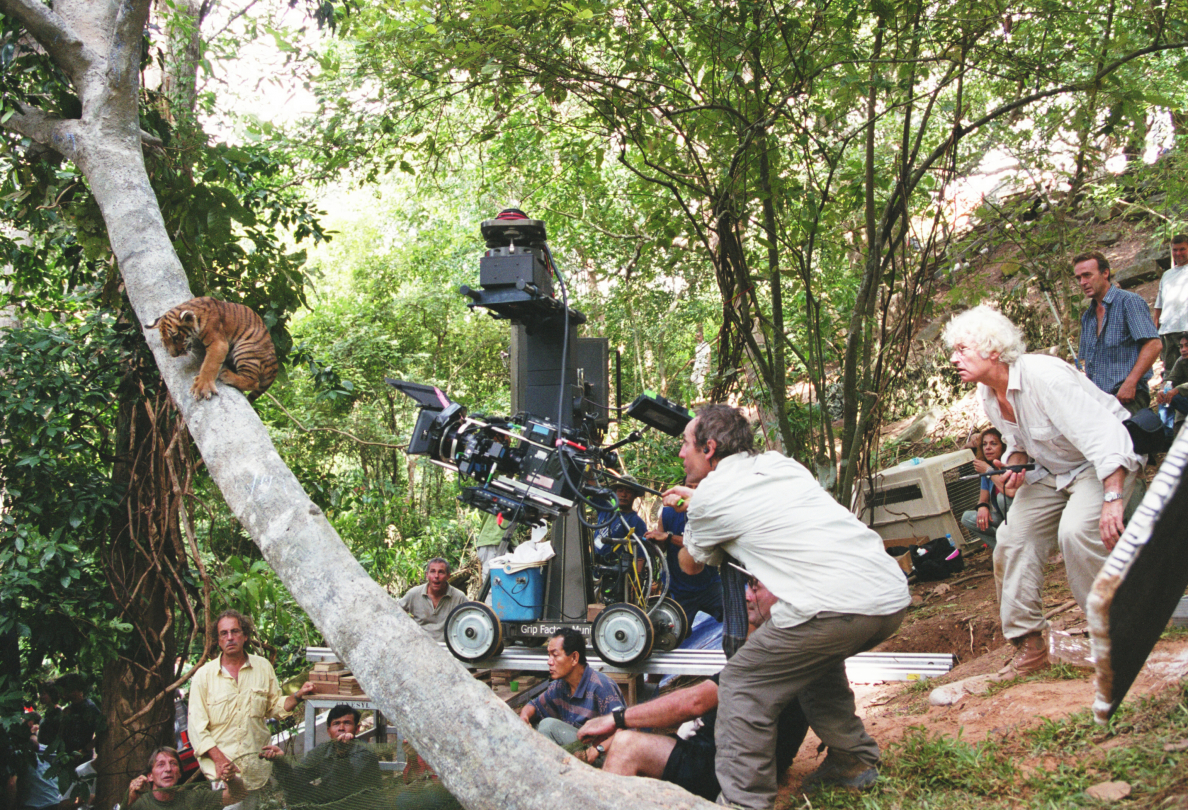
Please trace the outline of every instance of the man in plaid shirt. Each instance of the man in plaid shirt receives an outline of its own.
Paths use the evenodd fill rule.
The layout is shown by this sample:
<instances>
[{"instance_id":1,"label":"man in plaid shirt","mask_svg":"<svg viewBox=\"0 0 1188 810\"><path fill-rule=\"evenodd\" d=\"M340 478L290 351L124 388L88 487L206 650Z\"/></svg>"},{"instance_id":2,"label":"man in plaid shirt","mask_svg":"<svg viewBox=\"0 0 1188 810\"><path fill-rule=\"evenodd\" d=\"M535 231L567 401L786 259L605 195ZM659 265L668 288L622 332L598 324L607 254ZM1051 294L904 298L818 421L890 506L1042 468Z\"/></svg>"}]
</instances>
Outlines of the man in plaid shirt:
<instances>
[{"instance_id":1,"label":"man in plaid shirt","mask_svg":"<svg viewBox=\"0 0 1188 810\"><path fill-rule=\"evenodd\" d=\"M550 676L553 680L545 692L524 706L520 717L530 725L536 717L542 718L537 729L563 747L577 742L577 728L592 718L625 710L625 702L617 685L605 675L587 666L585 638L577 629L564 628L549 639L548 646L548 663Z\"/></svg>"},{"instance_id":2,"label":"man in plaid shirt","mask_svg":"<svg viewBox=\"0 0 1188 810\"><path fill-rule=\"evenodd\" d=\"M1073 257L1074 275L1080 287L1092 303L1082 316L1079 355L1089 379L1102 390L1115 397L1132 414L1150 405L1149 379L1153 362L1161 355L1162 343L1146 302L1139 295L1122 290L1111 282L1109 262L1098 250Z\"/></svg>"}]
</instances>

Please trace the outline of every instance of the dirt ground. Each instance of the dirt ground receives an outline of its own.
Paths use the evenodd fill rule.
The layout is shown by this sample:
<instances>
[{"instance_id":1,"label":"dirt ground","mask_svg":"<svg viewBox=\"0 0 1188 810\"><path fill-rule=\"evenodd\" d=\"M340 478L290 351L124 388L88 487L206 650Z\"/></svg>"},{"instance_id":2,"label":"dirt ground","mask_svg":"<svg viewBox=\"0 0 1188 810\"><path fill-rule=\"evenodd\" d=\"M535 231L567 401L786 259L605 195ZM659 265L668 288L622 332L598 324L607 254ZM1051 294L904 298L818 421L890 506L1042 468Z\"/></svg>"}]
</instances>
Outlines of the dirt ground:
<instances>
[{"instance_id":1,"label":"dirt ground","mask_svg":"<svg viewBox=\"0 0 1188 810\"><path fill-rule=\"evenodd\" d=\"M1082 675L1069 679L1067 671L1022 680L984 695L965 695L949 706L930 706L929 693L938 686L998 670L1014 651L1001 634L989 552L982 552L969 557L965 571L944 582L913 584L913 604L899 632L879 647L878 651L949 652L955 656L955 667L949 674L927 681L927 687L916 683L854 684L859 711L871 735L885 748L915 727L973 744L992 738L1008 741L1048 720L1061 720L1090 707L1094 698L1093 671L1084 667L1073 671ZM1188 638L1178 637L1160 641L1128 694L1127 701L1177 686L1188 674ZM1082 611L1072 602L1061 559L1050 564L1045 577L1045 606L1050 611L1065 608L1050 619L1053 631L1087 648L1086 621ZM816 752L820 742L811 732L789 772L782 780L780 807L801 806L797 798L800 781L820 764L825 754ZM1019 765L1023 771L1045 767L1045 762L1025 760Z\"/></svg>"}]
</instances>

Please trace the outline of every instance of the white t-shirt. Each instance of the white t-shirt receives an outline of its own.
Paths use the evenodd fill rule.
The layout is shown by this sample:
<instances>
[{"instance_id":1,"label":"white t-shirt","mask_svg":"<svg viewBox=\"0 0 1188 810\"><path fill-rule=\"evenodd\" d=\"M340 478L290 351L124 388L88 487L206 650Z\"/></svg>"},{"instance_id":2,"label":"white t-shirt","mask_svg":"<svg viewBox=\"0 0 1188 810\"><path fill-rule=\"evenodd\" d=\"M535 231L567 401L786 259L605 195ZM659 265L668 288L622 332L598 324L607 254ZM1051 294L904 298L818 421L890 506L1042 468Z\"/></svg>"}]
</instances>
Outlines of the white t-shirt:
<instances>
[{"instance_id":1,"label":"white t-shirt","mask_svg":"<svg viewBox=\"0 0 1188 810\"><path fill-rule=\"evenodd\" d=\"M1155 309L1161 310L1159 329L1160 335L1188 331L1188 264L1170 268L1160 279L1159 291L1154 305Z\"/></svg>"},{"instance_id":2,"label":"white t-shirt","mask_svg":"<svg viewBox=\"0 0 1188 810\"><path fill-rule=\"evenodd\" d=\"M799 625L823 611L884 617L906 607L911 601L904 573L885 551L882 538L831 497L801 464L774 451L752 456L737 454L726 457L703 480L689 503L684 545L696 561L719 565L722 550L737 559L780 600L772 607L771 622L782 629Z\"/></svg>"}]
</instances>

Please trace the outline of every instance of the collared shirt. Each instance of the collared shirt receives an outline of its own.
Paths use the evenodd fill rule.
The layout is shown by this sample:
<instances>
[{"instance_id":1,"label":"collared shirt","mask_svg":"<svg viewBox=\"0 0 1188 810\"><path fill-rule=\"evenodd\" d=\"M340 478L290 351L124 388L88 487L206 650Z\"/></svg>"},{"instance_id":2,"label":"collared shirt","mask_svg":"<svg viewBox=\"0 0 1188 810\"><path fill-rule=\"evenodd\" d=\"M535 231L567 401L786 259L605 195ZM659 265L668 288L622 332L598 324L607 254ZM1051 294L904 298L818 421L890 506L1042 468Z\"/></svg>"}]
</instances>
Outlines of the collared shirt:
<instances>
[{"instance_id":1,"label":"collared shirt","mask_svg":"<svg viewBox=\"0 0 1188 810\"><path fill-rule=\"evenodd\" d=\"M188 733L203 772L210 781L217 781L217 771L214 761L204 754L215 746L241 769L244 782L250 791L264 787L271 773L270 765L256 756L269 742L270 736L265 720L290 716L283 706L287 698L281 691L272 665L263 657L247 654L247 662L239 669L237 678L232 678L222 666L221 655L203 665L193 678L189 702Z\"/></svg>"},{"instance_id":2,"label":"collared shirt","mask_svg":"<svg viewBox=\"0 0 1188 810\"><path fill-rule=\"evenodd\" d=\"M428 583L423 583L408 590L398 602L398 606L409 614L435 641L445 642L445 625L450 612L467 601L466 595L458 589L448 585L446 594L441 598L435 607L428 593Z\"/></svg>"},{"instance_id":3,"label":"collared shirt","mask_svg":"<svg viewBox=\"0 0 1188 810\"><path fill-rule=\"evenodd\" d=\"M1188 264L1172 267L1162 275L1154 308L1160 310L1159 334L1169 334L1188 331Z\"/></svg>"},{"instance_id":4,"label":"collared shirt","mask_svg":"<svg viewBox=\"0 0 1188 810\"><path fill-rule=\"evenodd\" d=\"M911 602L906 580L897 563L885 552L882 539L827 493L803 465L774 451L758 455L735 454L722 459L700 484L689 503L683 544L697 562L720 565L723 551L738 560L779 599L771 610L771 622L780 628L794 627L824 612L880 616L896 613Z\"/></svg>"},{"instance_id":5,"label":"collared shirt","mask_svg":"<svg viewBox=\"0 0 1188 810\"><path fill-rule=\"evenodd\" d=\"M568 683L562 679L553 680L543 693L530 703L541 718L552 717L578 728L591 718L611 713L614 709L626 707L618 686L605 675L587 665L572 695Z\"/></svg>"},{"instance_id":6,"label":"collared shirt","mask_svg":"<svg viewBox=\"0 0 1188 810\"><path fill-rule=\"evenodd\" d=\"M1050 473L1055 476L1056 489L1062 490L1085 468L1091 465L1102 482L1120 467L1137 471L1144 461L1134 453L1132 440L1122 422L1131 415L1116 398L1103 392L1068 363L1050 356L1027 354L1010 364L1006 397L1014 411L1017 422L1011 423L1003 416L994 390L979 382L978 390L987 418L1002 433L1005 449L1002 460L1007 464L1011 453L1024 452L1036 462L1038 468L1025 474L1030 484Z\"/></svg>"},{"instance_id":7,"label":"collared shirt","mask_svg":"<svg viewBox=\"0 0 1188 810\"><path fill-rule=\"evenodd\" d=\"M1103 299L1105 310L1100 336L1097 327L1097 302L1093 301L1082 317L1079 354L1089 379L1106 393L1115 394L1133 369L1144 343L1159 336L1146 303L1140 296L1111 285ZM1136 390L1147 390L1152 371L1148 369L1142 376L1136 386Z\"/></svg>"}]
</instances>

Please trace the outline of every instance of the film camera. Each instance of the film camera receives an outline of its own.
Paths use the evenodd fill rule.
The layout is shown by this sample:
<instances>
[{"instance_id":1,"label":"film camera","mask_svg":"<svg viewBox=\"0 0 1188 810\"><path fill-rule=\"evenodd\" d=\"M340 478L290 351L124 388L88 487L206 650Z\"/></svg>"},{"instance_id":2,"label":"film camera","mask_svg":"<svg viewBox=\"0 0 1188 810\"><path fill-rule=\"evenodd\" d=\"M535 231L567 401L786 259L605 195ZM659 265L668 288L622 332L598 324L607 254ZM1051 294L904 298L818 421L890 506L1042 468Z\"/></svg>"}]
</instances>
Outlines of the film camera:
<instances>
[{"instance_id":1,"label":"film camera","mask_svg":"<svg viewBox=\"0 0 1188 810\"><path fill-rule=\"evenodd\" d=\"M476 600L457 607L446 620L446 643L457 658L470 662L486 659L502 650L504 639L531 641L564 625L587 634L603 659L621 666L647 657L657 636L674 647L688 630L688 620L667 594L664 554L642 537L627 541L626 558L595 566L590 558L590 530L600 528L584 516L613 508L619 447L642 438L638 430L612 446L600 446L612 412L624 413L671 436L679 435L693 416L686 408L648 392L625 409L610 407L607 340L577 337L576 327L586 316L569 308L565 283L547 247L545 225L512 208L481 224L487 251L480 261L480 289L460 287L470 306L513 323L511 350L513 417L473 414L433 386L387 378L387 382L421 406L407 451L456 472L467 482L458 498L468 506L500 517L508 539L515 525L549 523L556 557L549 562L540 600L530 620L501 614L493 585L494 608ZM587 621L587 607L596 600L606 604L596 621Z\"/></svg>"}]
</instances>

